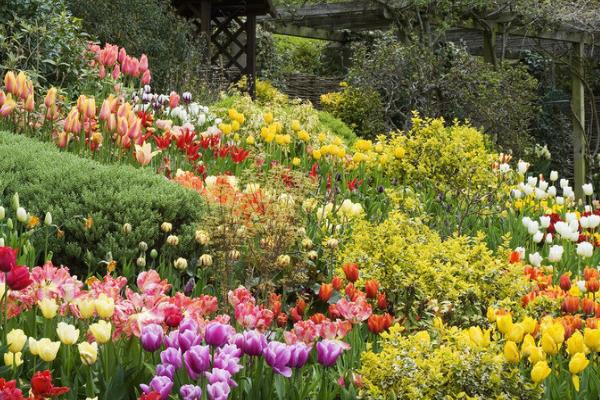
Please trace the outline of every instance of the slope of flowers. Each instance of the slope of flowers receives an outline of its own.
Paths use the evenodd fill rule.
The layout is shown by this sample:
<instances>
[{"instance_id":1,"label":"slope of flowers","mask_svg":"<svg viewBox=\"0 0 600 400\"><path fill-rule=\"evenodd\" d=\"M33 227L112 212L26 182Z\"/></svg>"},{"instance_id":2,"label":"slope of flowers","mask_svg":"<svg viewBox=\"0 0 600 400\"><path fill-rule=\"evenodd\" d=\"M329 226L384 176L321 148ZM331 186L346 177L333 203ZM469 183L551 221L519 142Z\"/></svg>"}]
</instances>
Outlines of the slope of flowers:
<instances>
[{"instance_id":1,"label":"slope of flowers","mask_svg":"<svg viewBox=\"0 0 600 400\"><path fill-rule=\"evenodd\" d=\"M414 115L411 129L370 140L348 140L325 130L309 105L286 106L283 97L258 105L246 97L224 98L219 106L207 107L194 102L189 93L153 93L147 57L135 58L113 45L89 46L98 75L93 91L68 100L59 88L39 89L23 72L7 71L0 94L0 127L97 162L127 164L162 177L207 206L195 225L181 228L181 221L155 218L144 226L153 239L149 246L135 221L105 221L113 235L139 235L131 249L101 248L106 256L97 260L98 247L80 257L90 273L76 277L69 266L55 265L57 258L48 242L74 240L65 223L76 224L89 247L100 232L92 216L96 207L55 220L50 212L29 212L16 193L0 194L0 362L0 398L23 399L62 398L219 399L416 399L592 399L599 395L600 305L596 300L599 284L600 215L591 185L584 185L585 199L576 203L572 186L553 171L548 177L527 175L528 163L489 150L480 132L470 126ZM127 183L122 177L114 176L115 185Z\"/></svg>"}]
</instances>

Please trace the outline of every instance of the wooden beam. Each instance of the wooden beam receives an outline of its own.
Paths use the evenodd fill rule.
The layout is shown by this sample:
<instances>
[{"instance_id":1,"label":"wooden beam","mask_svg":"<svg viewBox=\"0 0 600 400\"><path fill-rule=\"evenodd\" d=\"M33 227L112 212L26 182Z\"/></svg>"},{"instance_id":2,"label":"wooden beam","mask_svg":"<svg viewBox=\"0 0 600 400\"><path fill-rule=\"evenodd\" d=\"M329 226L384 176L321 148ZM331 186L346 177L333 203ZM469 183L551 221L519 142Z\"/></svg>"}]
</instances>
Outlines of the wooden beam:
<instances>
[{"instance_id":1,"label":"wooden beam","mask_svg":"<svg viewBox=\"0 0 600 400\"><path fill-rule=\"evenodd\" d=\"M301 26L290 23L279 22L275 22L264 26L270 32L284 35L308 38L332 41L339 42L343 42L347 41L348 35L344 32Z\"/></svg>"},{"instance_id":2,"label":"wooden beam","mask_svg":"<svg viewBox=\"0 0 600 400\"><path fill-rule=\"evenodd\" d=\"M254 100L256 95L255 87L256 71L256 16L248 16L246 20L246 35L247 39L246 46L246 70L249 94Z\"/></svg>"},{"instance_id":3,"label":"wooden beam","mask_svg":"<svg viewBox=\"0 0 600 400\"><path fill-rule=\"evenodd\" d=\"M203 0L201 3L200 13L201 25L201 32L203 36L203 40L205 43L205 53L204 55L206 64L209 65L211 60L211 56L210 52L211 44L212 29L211 22L211 4L210 0Z\"/></svg>"},{"instance_id":4,"label":"wooden beam","mask_svg":"<svg viewBox=\"0 0 600 400\"><path fill-rule=\"evenodd\" d=\"M571 106L572 114L573 136L574 160L574 186L575 194L577 199L583 199L584 197L582 186L585 182L586 176L586 146L587 146L585 134L585 90L583 82L584 70L583 60L584 56L584 42L573 43L572 48L572 87Z\"/></svg>"},{"instance_id":5,"label":"wooden beam","mask_svg":"<svg viewBox=\"0 0 600 400\"><path fill-rule=\"evenodd\" d=\"M496 65L496 42L497 35L496 37L497 28L496 24L490 24L490 30L483 30L483 56L485 61L493 65Z\"/></svg>"}]
</instances>

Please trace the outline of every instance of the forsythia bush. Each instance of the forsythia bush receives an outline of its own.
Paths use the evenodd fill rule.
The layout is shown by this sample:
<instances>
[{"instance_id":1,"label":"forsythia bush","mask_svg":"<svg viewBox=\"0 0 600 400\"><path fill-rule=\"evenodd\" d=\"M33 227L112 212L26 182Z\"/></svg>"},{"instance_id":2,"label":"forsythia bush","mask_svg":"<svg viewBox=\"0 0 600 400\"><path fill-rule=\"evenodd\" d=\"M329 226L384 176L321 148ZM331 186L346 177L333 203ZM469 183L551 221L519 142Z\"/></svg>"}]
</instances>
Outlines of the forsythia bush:
<instances>
[{"instance_id":1,"label":"forsythia bush","mask_svg":"<svg viewBox=\"0 0 600 400\"><path fill-rule=\"evenodd\" d=\"M386 290L399 310L403 310L407 318L424 317L423 313L433 313L441 315L448 321L463 325L469 323L482 323L487 306L495 299L516 298L525 293L526 284L522 276L522 268L508 263L495 257L486 245L483 236L472 237L456 236L444 241L436 233L416 219L412 219L396 211L385 221L379 225L364 221L358 222L354 228L349 241L340 257L345 263L354 260L360 262L362 280L377 279Z\"/></svg>"},{"instance_id":2,"label":"forsythia bush","mask_svg":"<svg viewBox=\"0 0 600 400\"><path fill-rule=\"evenodd\" d=\"M397 325L381 335L380 352L368 351L363 353L361 373L365 384L362 391L363 397L369 399L540 399L542 390L521 374L518 368L506 363L496 343L490 341L489 332L477 330L464 331L454 328L435 330L432 338L426 330L408 336L402 335L402 328Z\"/></svg>"}]
</instances>

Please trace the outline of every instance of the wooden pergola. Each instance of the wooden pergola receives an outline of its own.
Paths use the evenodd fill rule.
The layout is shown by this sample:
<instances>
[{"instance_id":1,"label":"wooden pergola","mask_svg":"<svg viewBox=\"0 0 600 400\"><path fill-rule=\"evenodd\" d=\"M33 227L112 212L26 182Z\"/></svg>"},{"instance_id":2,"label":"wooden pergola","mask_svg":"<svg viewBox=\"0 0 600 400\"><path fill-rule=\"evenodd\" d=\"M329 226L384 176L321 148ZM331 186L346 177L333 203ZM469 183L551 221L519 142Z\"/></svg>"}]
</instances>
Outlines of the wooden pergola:
<instances>
[{"instance_id":1,"label":"wooden pergola","mask_svg":"<svg viewBox=\"0 0 600 400\"><path fill-rule=\"evenodd\" d=\"M226 71L230 81L236 81L245 76L247 80L248 93L255 98L256 61L256 30L257 16L269 15L275 17L275 10L270 0L174 0L173 4L182 16L192 19L199 24L206 46L205 63L212 65L218 65Z\"/></svg>"},{"instance_id":2,"label":"wooden pergola","mask_svg":"<svg viewBox=\"0 0 600 400\"><path fill-rule=\"evenodd\" d=\"M587 49L594 45L594 35L565 26L545 31L537 29L533 30L510 25L517 15L503 12L489 19L463 23L448 30L444 40L465 43L471 53L482 56L488 61L495 64L500 57L505 58L518 57L522 51L541 47L550 54L570 52L573 67L571 72L572 90L570 103L572 112L575 190L577 198L583 198L582 185L586 180L585 89L583 80L584 72L583 60ZM260 17L259 22L265 22L265 27L274 33L346 43L373 30L389 28L398 23L392 10L381 2L369 1L351 1L349 2L309 5L294 9L276 9L277 17Z\"/></svg>"}]
</instances>

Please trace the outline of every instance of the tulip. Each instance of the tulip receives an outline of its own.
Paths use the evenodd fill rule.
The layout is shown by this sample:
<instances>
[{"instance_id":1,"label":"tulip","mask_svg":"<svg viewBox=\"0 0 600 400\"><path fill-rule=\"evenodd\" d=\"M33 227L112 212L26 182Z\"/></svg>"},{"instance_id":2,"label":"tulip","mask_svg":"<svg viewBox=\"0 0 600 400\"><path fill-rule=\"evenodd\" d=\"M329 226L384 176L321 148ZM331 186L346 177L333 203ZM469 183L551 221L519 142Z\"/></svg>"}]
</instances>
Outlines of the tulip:
<instances>
[{"instance_id":1,"label":"tulip","mask_svg":"<svg viewBox=\"0 0 600 400\"><path fill-rule=\"evenodd\" d=\"M114 299L110 298L105 293L101 293L94 303L95 309L99 317L106 319L111 318L114 313L115 307Z\"/></svg>"},{"instance_id":2,"label":"tulip","mask_svg":"<svg viewBox=\"0 0 600 400\"><path fill-rule=\"evenodd\" d=\"M49 109L55 105L57 93L57 88L53 87L51 87L48 91L46 96L44 102L45 107Z\"/></svg>"},{"instance_id":3,"label":"tulip","mask_svg":"<svg viewBox=\"0 0 600 400\"><path fill-rule=\"evenodd\" d=\"M592 196L593 194L593 185L590 183L586 184L583 184L582 187L583 191L586 196Z\"/></svg>"},{"instance_id":4,"label":"tulip","mask_svg":"<svg viewBox=\"0 0 600 400\"><path fill-rule=\"evenodd\" d=\"M593 246L591 243L587 242L584 241L577 244L576 253L580 256L584 258L587 258L592 257L593 253Z\"/></svg>"},{"instance_id":5,"label":"tulip","mask_svg":"<svg viewBox=\"0 0 600 400\"><path fill-rule=\"evenodd\" d=\"M161 352L160 355L161 362L164 364L168 364L173 365L177 369L181 368L183 364L181 350L171 347L170 347Z\"/></svg>"},{"instance_id":6,"label":"tulip","mask_svg":"<svg viewBox=\"0 0 600 400\"><path fill-rule=\"evenodd\" d=\"M552 355L557 354L560 348L558 342L557 344L549 333L543 333L541 339L541 345L544 352L550 355Z\"/></svg>"},{"instance_id":7,"label":"tulip","mask_svg":"<svg viewBox=\"0 0 600 400\"><path fill-rule=\"evenodd\" d=\"M530 364L534 365L538 362L540 361L544 361L546 359L545 354L541 348L536 346L535 346L530 349L529 353L529 360Z\"/></svg>"},{"instance_id":8,"label":"tulip","mask_svg":"<svg viewBox=\"0 0 600 400\"><path fill-rule=\"evenodd\" d=\"M211 365L210 364L211 359L209 346L194 345L183 355L185 366L189 377L193 380L197 380L199 376L210 369Z\"/></svg>"},{"instance_id":9,"label":"tulip","mask_svg":"<svg viewBox=\"0 0 600 400\"><path fill-rule=\"evenodd\" d=\"M61 342L66 345L72 345L76 343L79 337L79 330L75 326L68 324L64 322L59 322L57 326L57 334Z\"/></svg>"},{"instance_id":10,"label":"tulip","mask_svg":"<svg viewBox=\"0 0 600 400\"><path fill-rule=\"evenodd\" d=\"M591 350L596 352L600 352L600 329L596 329L586 328L584 331L584 342L587 347Z\"/></svg>"},{"instance_id":11,"label":"tulip","mask_svg":"<svg viewBox=\"0 0 600 400\"><path fill-rule=\"evenodd\" d=\"M558 262L561 260L564 250L562 246L558 245L555 245L551 246L549 251L548 260L551 262Z\"/></svg>"},{"instance_id":12,"label":"tulip","mask_svg":"<svg viewBox=\"0 0 600 400\"><path fill-rule=\"evenodd\" d=\"M163 329L160 325L156 324L148 324L142 328L141 337L141 342L142 346L145 350L149 352L153 352L157 350L161 347L163 341L164 333Z\"/></svg>"},{"instance_id":13,"label":"tulip","mask_svg":"<svg viewBox=\"0 0 600 400\"><path fill-rule=\"evenodd\" d=\"M198 260L198 265L201 266L206 267L210 267L213 263L213 259L211 255L207 254L204 254L200 256Z\"/></svg>"},{"instance_id":14,"label":"tulip","mask_svg":"<svg viewBox=\"0 0 600 400\"><path fill-rule=\"evenodd\" d=\"M142 166L146 166L152 161L153 157L160 153L160 150L152 152L152 145L148 142L146 142L141 146L137 144L135 146L136 151L135 152L136 159Z\"/></svg>"},{"instance_id":15,"label":"tulip","mask_svg":"<svg viewBox=\"0 0 600 400\"><path fill-rule=\"evenodd\" d=\"M0 249L0 271L4 272L8 272L16 266L16 261L17 251L10 247L6 247L2 246Z\"/></svg>"},{"instance_id":16,"label":"tulip","mask_svg":"<svg viewBox=\"0 0 600 400\"><path fill-rule=\"evenodd\" d=\"M379 288L379 283L375 280L369 280L365 282L365 290L367 297L372 299L376 298Z\"/></svg>"},{"instance_id":17,"label":"tulip","mask_svg":"<svg viewBox=\"0 0 600 400\"><path fill-rule=\"evenodd\" d=\"M175 268L181 271L185 270L188 266L188 263L186 259L182 257L180 257L175 260L173 265L174 265Z\"/></svg>"},{"instance_id":18,"label":"tulip","mask_svg":"<svg viewBox=\"0 0 600 400\"><path fill-rule=\"evenodd\" d=\"M13 71L8 71L5 75L4 79L4 83L8 92L12 93L13 95L17 95L17 81Z\"/></svg>"},{"instance_id":19,"label":"tulip","mask_svg":"<svg viewBox=\"0 0 600 400\"><path fill-rule=\"evenodd\" d=\"M585 354L580 352L581 353L577 353L572 356L570 361L569 362L569 371L573 374L578 374L582 372L586 369L590 362L586 357Z\"/></svg>"},{"instance_id":20,"label":"tulip","mask_svg":"<svg viewBox=\"0 0 600 400\"><path fill-rule=\"evenodd\" d=\"M219 347L223 346L228 341L230 334L231 326L214 321L208 324L205 331L205 340L208 345Z\"/></svg>"},{"instance_id":21,"label":"tulip","mask_svg":"<svg viewBox=\"0 0 600 400\"><path fill-rule=\"evenodd\" d=\"M21 352L27 340L27 337L22 329L12 329L6 336L8 350L13 353Z\"/></svg>"},{"instance_id":22,"label":"tulip","mask_svg":"<svg viewBox=\"0 0 600 400\"><path fill-rule=\"evenodd\" d=\"M155 375L158 376L166 376L170 378L172 381L174 378L176 373L176 369L173 365L169 364L158 364L156 367Z\"/></svg>"},{"instance_id":23,"label":"tulip","mask_svg":"<svg viewBox=\"0 0 600 400\"><path fill-rule=\"evenodd\" d=\"M152 79L150 70L147 70L142 73L141 82L142 85L147 85L151 82L151 78Z\"/></svg>"},{"instance_id":24,"label":"tulip","mask_svg":"<svg viewBox=\"0 0 600 400\"><path fill-rule=\"evenodd\" d=\"M52 319L56 316L57 312L59 306L58 305L54 299L46 298L45 298L38 302L38 305L45 319Z\"/></svg>"},{"instance_id":25,"label":"tulip","mask_svg":"<svg viewBox=\"0 0 600 400\"><path fill-rule=\"evenodd\" d=\"M90 343L88 342L83 342L78 344L78 349L80 356L81 362L86 365L91 365L95 363L97 359L98 353L98 344L95 342Z\"/></svg>"},{"instance_id":26,"label":"tulip","mask_svg":"<svg viewBox=\"0 0 600 400\"><path fill-rule=\"evenodd\" d=\"M29 94L31 95L27 96L24 106L25 111L29 112L33 112L35 109L34 97L33 94Z\"/></svg>"},{"instance_id":27,"label":"tulip","mask_svg":"<svg viewBox=\"0 0 600 400\"><path fill-rule=\"evenodd\" d=\"M22 354L19 350L19 352L9 352L11 351L4 353L4 364L9 367L11 367L15 369L20 366L23 362L22 358ZM8 396L7 399L9 398Z\"/></svg>"},{"instance_id":28,"label":"tulip","mask_svg":"<svg viewBox=\"0 0 600 400\"><path fill-rule=\"evenodd\" d=\"M80 314L83 319L87 319L92 317L95 313L96 309L95 308L95 301L92 299L81 299L76 302Z\"/></svg>"},{"instance_id":29,"label":"tulip","mask_svg":"<svg viewBox=\"0 0 600 400\"><path fill-rule=\"evenodd\" d=\"M261 355L264 349L268 345L265 336L261 333L255 330L249 330L241 334L236 335L235 344L241 349L244 354L251 356L257 356Z\"/></svg>"},{"instance_id":30,"label":"tulip","mask_svg":"<svg viewBox=\"0 0 600 400\"><path fill-rule=\"evenodd\" d=\"M589 292L594 293L598 292L599 289L600 291L600 281L596 278L590 278L592 279L586 281L585 283L585 287Z\"/></svg>"},{"instance_id":31,"label":"tulip","mask_svg":"<svg viewBox=\"0 0 600 400\"><path fill-rule=\"evenodd\" d=\"M578 311L580 305L579 298L574 296L566 296L563 301L561 308L565 313L574 313Z\"/></svg>"},{"instance_id":32,"label":"tulip","mask_svg":"<svg viewBox=\"0 0 600 400\"><path fill-rule=\"evenodd\" d=\"M224 400L228 399L229 395L231 389L227 382L220 381L207 385L206 389L210 400Z\"/></svg>"},{"instance_id":33,"label":"tulip","mask_svg":"<svg viewBox=\"0 0 600 400\"><path fill-rule=\"evenodd\" d=\"M161 400L166 400L168 399L173 387L173 381L169 378L165 376L156 376L151 380L149 385L144 384L140 385L144 393L157 392Z\"/></svg>"},{"instance_id":34,"label":"tulip","mask_svg":"<svg viewBox=\"0 0 600 400\"><path fill-rule=\"evenodd\" d=\"M562 290L566 291L570 290L571 286L571 282L570 277L568 273L564 273L564 274L560 276L559 282L559 286L560 286Z\"/></svg>"},{"instance_id":35,"label":"tulip","mask_svg":"<svg viewBox=\"0 0 600 400\"><path fill-rule=\"evenodd\" d=\"M179 103L180 98L178 94L176 92L172 91L169 96L169 107L171 110L177 107Z\"/></svg>"},{"instance_id":36,"label":"tulip","mask_svg":"<svg viewBox=\"0 0 600 400\"><path fill-rule=\"evenodd\" d=\"M594 314L596 308L596 304L594 300L592 299L587 298L583 298L582 303L582 311L586 314Z\"/></svg>"},{"instance_id":37,"label":"tulip","mask_svg":"<svg viewBox=\"0 0 600 400\"><path fill-rule=\"evenodd\" d=\"M324 283L320 285L318 297L324 302L328 302L332 295L333 291L333 285L331 284L326 284Z\"/></svg>"},{"instance_id":38,"label":"tulip","mask_svg":"<svg viewBox=\"0 0 600 400\"><path fill-rule=\"evenodd\" d=\"M106 343L110 340L111 336L112 327L111 323L104 320L101 320L91 325L90 324L89 329L96 342L100 344Z\"/></svg>"},{"instance_id":39,"label":"tulip","mask_svg":"<svg viewBox=\"0 0 600 400\"><path fill-rule=\"evenodd\" d=\"M202 396L202 391L200 387L189 384L185 384L187 385L183 385L180 389L180 395L182 399L183 400L200 400Z\"/></svg>"},{"instance_id":40,"label":"tulip","mask_svg":"<svg viewBox=\"0 0 600 400\"><path fill-rule=\"evenodd\" d=\"M326 367L330 367L334 365L337 361L338 358L342 353L344 349L340 341L326 339L317 343L317 361L321 364Z\"/></svg>"},{"instance_id":41,"label":"tulip","mask_svg":"<svg viewBox=\"0 0 600 400\"><path fill-rule=\"evenodd\" d=\"M285 344L280 342L275 341L271 341L263 351L264 358L268 365L277 373L285 377L289 378L292 373L291 369L288 365L290 361L291 355L291 351L289 347Z\"/></svg>"},{"instance_id":42,"label":"tulip","mask_svg":"<svg viewBox=\"0 0 600 400\"><path fill-rule=\"evenodd\" d=\"M29 337L28 340L28 346L29 350L32 355L38 355L38 341L31 337Z\"/></svg>"},{"instance_id":43,"label":"tulip","mask_svg":"<svg viewBox=\"0 0 600 400\"><path fill-rule=\"evenodd\" d=\"M24 266L15 266L6 276L6 283L11 290L18 291L22 290L28 287L32 282L31 275L28 267Z\"/></svg>"},{"instance_id":44,"label":"tulip","mask_svg":"<svg viewBox=\"0 0 600 400\"><path fill-rule=\"evenodd\" d=\"M47 338L41 338L37 343L37 351L38 355L43 361L50 362L56 358L61 342L59 341L54 342Z\"/></svg>"},{"instance_id":45,"label":"tulip","mask_svg":"<svg viewBox=\"0 0 600 400\"><path fill-rule=\"evenodd\" d=\"M352 283L358 280L359 274L358 265L354 263L347 263L349 264L345 264L342 268L347 280Z\"/></svg>"},{"instance_id":46,"label":"tulip","mask_svg":"<svg viewBox=\"0 0 600 400\"><path fill-rule=\"evenodd\" d=\"M532 380L536 383L539 383L543 381L550 375L551 371L546 361L538 361L534 366L531 371L531 376Z\"/></svg>"},{"instance_id":47,"label":"tulip","mask_svg":"<svg viewBox=\"0 0 600 400\"><path fill-rule=\"evenodd\" d=\"M504 355L507 361L511 363L518 363L520 359L520 356L519 351L515 342L509 340L505 343L504 350Z\"/></svg>"},{"instance_id":48,"label":"tulip","mask_svg":"<svg viewBox=\"0 0 600 400\"><path fill-rule=\"evenodd\" d=\"M5 102L0 108L0 115L1 117L5 117L11 114L14 109L15 109L17 104L16 103L13 99L9 98L5 101Z\"/></svg>"},{"instance_id":49,"label":"tulip","mask_svg":"<svg viewBox=\"0 0 600 400\"><path fill-rule=\"evenodd\" d=\"M496 317L496 323L499 331L505 335L509 332L512 327L513 323L511 314L507 314L503 315L500 315Z\"/></svg>"}]
</instances>

